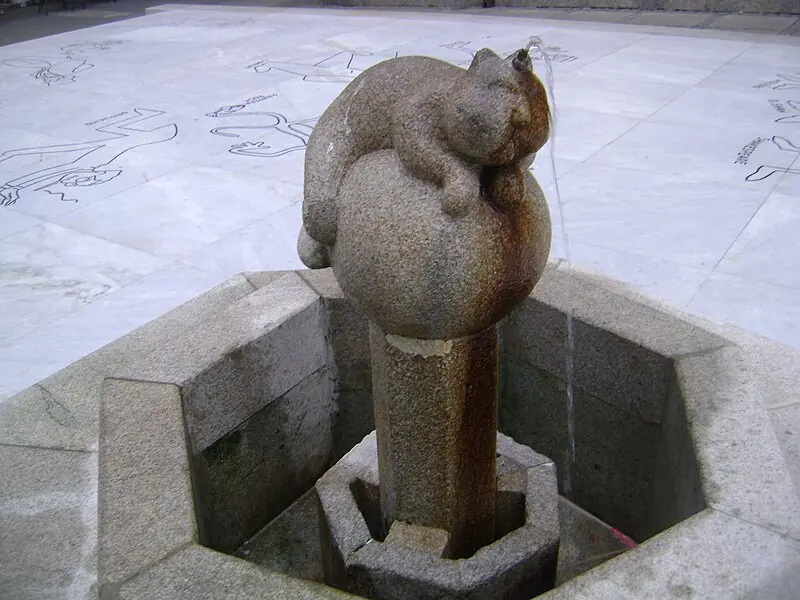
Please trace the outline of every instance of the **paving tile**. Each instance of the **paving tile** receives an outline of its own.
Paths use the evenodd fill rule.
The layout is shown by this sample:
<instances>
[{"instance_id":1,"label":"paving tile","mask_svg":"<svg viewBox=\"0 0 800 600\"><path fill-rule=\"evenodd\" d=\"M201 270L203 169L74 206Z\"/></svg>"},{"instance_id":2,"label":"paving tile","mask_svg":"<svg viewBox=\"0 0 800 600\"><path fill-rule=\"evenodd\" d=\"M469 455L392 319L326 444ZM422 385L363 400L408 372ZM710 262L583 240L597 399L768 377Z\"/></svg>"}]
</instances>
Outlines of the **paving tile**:
<instances>
[{"instance_id":1,"label":"paving tile","mask_svg":"<svg viewBox=\"0 0 800 600\"><path fill-rule=\"evenodd\" d=\"M726 14L718 17L707 25L711 28L720 29L773 32L778 33L787 29L794 24L797 18L793 16L771 15L743 14Z\"/></svg>"},{"instance_id":2,"label":"paving tile","mask_svg":"<svg viewBox=\"0 0 800 600\"><path fill-rule=\"evenodd\" d=\"M695 27L700 26L710 19L709 13L694 13L663 11L654 11L650 12L646 11L635 15L627 22L631 24L662 26L685 27Z\"/></svg>"},{"instance_id":3,"label":"paving tile","mask_svg":"<svg viewBox=\"0 0 800 600\"><path fill-rule=\"evenodd\" d=\"M97 487L97 453L91 453L0 445L0 547L4 548L4 557L0 564L0 590L3 596L17 600L88 600L96 596Z\"/></svg>"},{"instance_id":4,"label":"paving tile","mask_svg":"<svg viewBox=\"0 0 800 600\"><path fill-rule=\"evenodd\" d=\"M176 386L155 383L107 379L103 386L100 441L98 579L103 586L120 584L181 546L195 542L198 537L188 453L185 436L180 392Z\"/></svg>"},{"instance_id":5,"label":"paving tile","mask_svg":"<svg viewBox=\"0 0 800 600\"><path fill-rule=\"evenodd\" d=\"M754 332L790 346L797 347L797 339L800 334L800 308L796 300L796 290L719 273L712 273L687 306L688 311L705 315L718 322L729 323Z\"/></svg>"}]
</instances>

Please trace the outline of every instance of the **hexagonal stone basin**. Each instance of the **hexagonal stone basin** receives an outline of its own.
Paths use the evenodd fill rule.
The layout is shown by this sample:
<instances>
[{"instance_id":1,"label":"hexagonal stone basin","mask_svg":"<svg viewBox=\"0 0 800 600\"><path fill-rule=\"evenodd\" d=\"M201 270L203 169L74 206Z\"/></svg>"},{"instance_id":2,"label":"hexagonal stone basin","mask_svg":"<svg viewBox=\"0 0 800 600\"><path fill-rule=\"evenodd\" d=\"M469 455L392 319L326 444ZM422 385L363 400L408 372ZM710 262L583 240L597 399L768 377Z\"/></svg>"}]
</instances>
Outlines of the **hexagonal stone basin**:
<instances>
[{"instance_id":1,"label":"hexagonal stone basin","mask_svg":"<svg viewBox=\"0 0 800 600\"><path fill-rule=\"evenodd\" d=\"M150 572L189 573L198 557L181 549L199 544L246 560L201 554L231 580L264 581L278 570L309 582L306 597L346 597L312 581L321 579L318 515L312 490L315 482L373 429L367 323L345 302L328 272L250 274L245 283L227 284L125 337L89 357L106 376L101 408L99 565L101 584L112 590L146 590ZM534 293L502 326L500 432L554 460L564 493L566 430L564 355L567 311L576 314L575 408L576 458L572 473L572 497L559 499L561 541L556 587L542 598L598 597L594 582L624 590L647 561L648 583L656 598L676 597L676 580L695 590L724 590L727 567L712 560L716 551L729 550L731 536L747 537L775 561L794 560L790 541L797 538L796 503L777 444L758 425L766 419L740 366L743 350L724 337L574 275L550 268ZM749 441L747 457L728 444L730 437ZM689 558L688 543L710 554ZM201 580L213 588L214 577ZM753 560L745 552L737 561Z\"/></svg>"},{"instance_id":2,"label":"hexagonal stone basin","mask_svg":"<svg viewBox=\"0 0 800 600\"><path fill-rule=\"evenodd\" d=\"M231 379L247 383L241 404L256 406L257 377L268 382L270 356L262 348L289 357L300 347L321 363L322 339L311 324L327 318L334 365L314 369L283 394L268 403L214 442L206 430L223 430L198 417L198 407L214 401L206 387L190 386L185 396L188 429L202 441L193 458L200 510L209 547L294 575L322 581L317 521L306 493L332 462L372 429L371 386L366 322L341 298L329 298L323 311L310 306L264 336L237 350L236 362L227 358L196 377L213 390ZM559 583L632 547L631 538L639 543L702 510L706 506L671 355L698 352L721 346L723 341L692 326L669 324L679 347L653 346L596 327L579 319L576 325L576 460L572 467L573 495L561 503L564 540L558 577ZM519 442L555 459L563 495L567 430L564 340L566 314L541 302L529 301L508 319L502 330L500 429ZM347 432L347 439L340 439L336 432ZM232 389L241 394L242 383Z\"/></svg>"}]
</instances>

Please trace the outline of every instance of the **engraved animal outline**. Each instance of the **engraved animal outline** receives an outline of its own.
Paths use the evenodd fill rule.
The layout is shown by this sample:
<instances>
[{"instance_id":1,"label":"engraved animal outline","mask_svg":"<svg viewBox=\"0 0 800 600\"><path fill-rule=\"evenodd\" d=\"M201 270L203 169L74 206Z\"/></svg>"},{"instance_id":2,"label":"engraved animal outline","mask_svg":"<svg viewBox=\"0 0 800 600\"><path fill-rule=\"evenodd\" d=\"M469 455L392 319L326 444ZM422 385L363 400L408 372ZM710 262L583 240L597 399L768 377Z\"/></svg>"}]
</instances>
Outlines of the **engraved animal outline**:
<instances>
[{"instance_id":1,"label":"engraved animal outline","mask_svg":"<svg viewBox=\"0 0 800 600\"><path fill-rule=\"evenodd\" d=\"M78 201L74 198L66 198L64 192L53 192L46 188L59 184L69 187L85 187L106 183L122 174L122 168L111 166L114 162L127 152L136 148L168 141L176 137L178 132L177 124L172 123L149 129L135 126L137 124L165 114L165 111L135 108L131 115L101 126L94 130L108 136L94 141L9 150L0 154L0 163L19 156L51 155L79 153L77 157L47 168L32 171L0 184L0 206L11 206L17 202L20 192L30 189L60 196L60 201Z\"/></svg>"},{"instance_id":2,"label":"engraved animal outline","mask_svg":"<svg viewBox=\"0 0 800 600\"><path fill-rule=\"evenodd\" d=\"M48 86L56 84L66 84L76 82L78 74L92 69L95 65L78 56L88 52L108 50L112 45L123 43L117 39L111 41L78 43L61 47L61 56L40 58L34 57L25 57L17 59L6 59L1 62L7 66L31 70L30 76Z\"/></svg>"},{"instance_id":3,"label":"engraved animal outline","mask_svg":"<svg viewBox=\"0 0 800 600\"><path fill-rule=\"evenodd\" d=\"M784 167L769 165L760 165L757 169L748 175L745 180L749 182L762 181L778 173L792 174L796 174L800 175L800 169L794 169L790 167ZM786 138L779 136L773 136L770 141L782 151L797 153L800 159L800 146L796 145Z\"/></svg>"},{"instance_id":4,"label":"engraved animal outline","mask_svg":"<svg viewBox=\"0 0 800 600\"><path fill-rule=\"evenodd\" d=\"M291 62L273 61L266 59L253 64L248 67L259 73L265 73L273 70L301 76L304 81L323 83L336 83L349 82L365 69L353 65L356 57L367 57L374 56L373 52L341 51L313 64L298 62ZM335 72L337 68L345 69L345 73ZM398 57L397 51L393 57Z\"/></svg>"}]
</instances>

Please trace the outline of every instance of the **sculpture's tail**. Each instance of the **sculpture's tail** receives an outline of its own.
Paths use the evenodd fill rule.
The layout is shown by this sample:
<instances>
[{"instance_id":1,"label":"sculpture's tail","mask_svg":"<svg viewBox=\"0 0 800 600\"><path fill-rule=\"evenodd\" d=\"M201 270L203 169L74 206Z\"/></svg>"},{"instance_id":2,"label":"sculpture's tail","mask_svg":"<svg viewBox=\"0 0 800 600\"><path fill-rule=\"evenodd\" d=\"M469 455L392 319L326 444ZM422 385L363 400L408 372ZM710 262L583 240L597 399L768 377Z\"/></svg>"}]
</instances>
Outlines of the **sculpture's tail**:
<instances>
[{"instance_id":1,"label":"sculpture's tail","mask_svg":"<svg viewBox=\"0 0 800 600\"><path fill-rule=\"evenodd\" d=\"M329 247L333 246L336 240L337 222L337 198L339 188L351 166L358 156L366 152L357 134L351 131L347 123L346 113L342 105L347 99L347 89L329 107L314 127L307 144L305 154L303 220L307 233L315 240Z\"/></svg>"},{"instance_id":2,"label":"sculpture's tail","mask_svg":"<svg viewBox=\"0 0 800 600\"><path fill-rule=\"evenodd\" d=\"M318 269L327 268L331 266L327 247L322 244L311 237L303 225L299 234L297 246L298 254L302 262L311 269Z\"/></svg>"}]
</instances>

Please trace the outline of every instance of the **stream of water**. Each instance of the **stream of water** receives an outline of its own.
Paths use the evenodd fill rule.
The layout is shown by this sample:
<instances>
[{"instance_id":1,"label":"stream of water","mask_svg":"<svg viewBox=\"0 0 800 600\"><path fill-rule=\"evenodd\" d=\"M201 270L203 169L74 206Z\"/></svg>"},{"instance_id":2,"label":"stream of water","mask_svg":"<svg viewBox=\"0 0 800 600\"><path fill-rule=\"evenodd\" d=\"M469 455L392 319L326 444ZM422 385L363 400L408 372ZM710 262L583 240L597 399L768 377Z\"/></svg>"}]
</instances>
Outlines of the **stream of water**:
<instances>
[{"instance_id":1,"label":"stream of water","mask_svg":"<svg viewBox=\"0 0 800 600\"><path fill-rule=\"evenodd\" d=\"M531 37L525 46L526 50L535 49L541 56L545 66L545 86L549 96L550 116L550 157L553 179L553 187L559 212L561 236L563 241L566 264L571 265L570 245L565 222L563 204L560 192L555 160L556 146L557 109L555 101L555 91L554 76L551 61L544 49L544 41L538 37ZM565 371L567 386L567 442L564 481L564 497L572 499L573 476L576 449L575 438L574 389L574 367L575 347L573 309L570 305L567 315L567 339Z\"/></svg>"}]
</instances>

